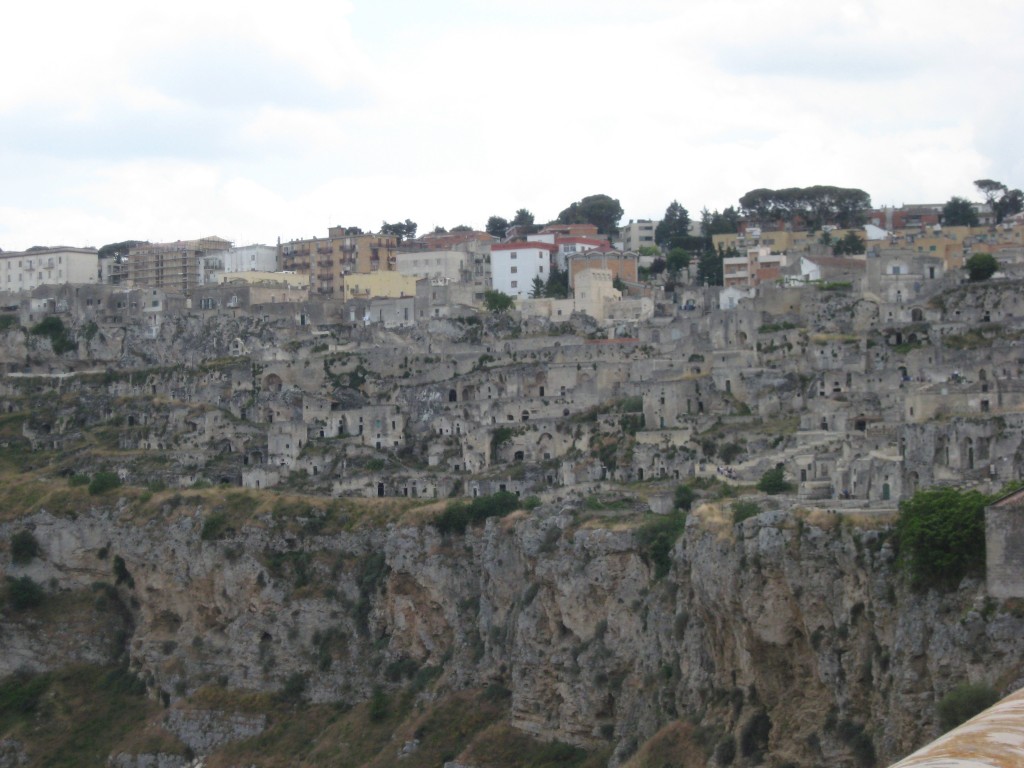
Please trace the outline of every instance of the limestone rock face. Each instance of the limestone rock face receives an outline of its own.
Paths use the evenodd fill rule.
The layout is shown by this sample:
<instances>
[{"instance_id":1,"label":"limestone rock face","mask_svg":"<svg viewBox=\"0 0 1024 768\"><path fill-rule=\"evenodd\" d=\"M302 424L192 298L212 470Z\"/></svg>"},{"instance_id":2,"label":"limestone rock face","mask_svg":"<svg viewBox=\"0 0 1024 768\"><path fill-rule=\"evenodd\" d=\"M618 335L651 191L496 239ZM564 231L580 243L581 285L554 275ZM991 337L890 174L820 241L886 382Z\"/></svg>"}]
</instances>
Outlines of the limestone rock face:
<instances>
[{"instance_id":1,"label":"limestone rock face","mask_svg":"<svg viewBox=\"0 0 1024 768\"><path fill-rule=\"evenodd\" d=\"M983 583L966 580L954 594L908 592L885 529L860 529L836 517L806 518L768 512L733 527L705 508L694 513L671 553L671 572L658 580L630 529L576 523L570 510L515 514L460 535L442 537L433 527L396 525L328 534L261 519L217 541L202 540L204 510L166 509L157 519L134 520L127 506L82 511L74 520L40 512L0 526L0 541L27 527L42 545L42 555L26 565L13 565L6 550L0 561L5 576L32 578L67 609L52 617L42 609L15 615L2 623L1 676L23 668L46 669L66 664L73 635L81 660L99 660L127 649L132 665L156 694L172 701L211 682L241 689L287 691L314 701L362 701L379 685L397 687L426 670L454 688L499 684L511 690L512 723L525 731L585 745L616 743L615 763L672 720L692 719L736 739L741 754L765 752L781 763L855 765L853 750L873 749L880 761L905 754L936 736L935 702L959 682L984 681L1005 692L1024 677L1024 617L986 596ZM238 723L197 724L182 723L197 745Z\"/></svg>"}]
</instances>

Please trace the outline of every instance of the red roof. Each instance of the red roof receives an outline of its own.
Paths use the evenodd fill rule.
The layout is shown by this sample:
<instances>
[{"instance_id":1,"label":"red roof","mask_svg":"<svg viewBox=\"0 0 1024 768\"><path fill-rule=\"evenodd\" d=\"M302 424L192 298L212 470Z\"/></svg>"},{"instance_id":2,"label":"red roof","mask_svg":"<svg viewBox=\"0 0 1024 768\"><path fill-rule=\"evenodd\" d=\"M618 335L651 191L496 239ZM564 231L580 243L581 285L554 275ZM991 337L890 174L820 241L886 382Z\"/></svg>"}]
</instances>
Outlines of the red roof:
<instances>
[{"instance_id":1,"label":"red roof","mask_svg":"<svg viewBox=\"0 0 1024 768\"><path fill-rule=\"evenodd\" d=\"M544 250L551 252L557 250L557 246L548 243L536 241L521 241L499 244L491 244L491 252L498 251L525 250L533 248Z\"/></svg>"},{"instance_id":2,"label":"red roof","mask_svg":"<svg viewBox=\"0 0 1024 768\"><path fill-rule=\"evenodd\" d=\"M610 248L609 242L605 239L592 238L577 236L556 236L556 244L577 244L592 245L596 248L606 247Z\"/></svg>"}]
</instances>

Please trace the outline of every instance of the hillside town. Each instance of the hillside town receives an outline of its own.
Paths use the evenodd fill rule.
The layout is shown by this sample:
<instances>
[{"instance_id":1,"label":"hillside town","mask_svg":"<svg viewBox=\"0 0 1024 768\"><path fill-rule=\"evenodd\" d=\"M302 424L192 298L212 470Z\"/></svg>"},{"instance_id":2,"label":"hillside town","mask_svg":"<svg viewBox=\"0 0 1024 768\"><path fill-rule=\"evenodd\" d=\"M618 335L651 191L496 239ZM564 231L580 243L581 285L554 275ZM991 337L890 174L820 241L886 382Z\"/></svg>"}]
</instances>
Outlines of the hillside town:
<instances>
[{"instance_id":1,"label":"hillside town","mask_svg":"<svg viewBox=\"0 0 1024 768\"><path fill-rule=\"evenodd\" d=\"M465 226L415 237L416 224L385 225L378 234L334 225L318 236L242 247L214 235L169 243L124 242L100 249L50 246L0 254L4 411L27 414L20 436L37 449L77 450L86 444L85 431L101 427L108 443L89 460L129 481L187 487L200 483L295 490L333 496L439 498L509 492L546 499L650 483L643 495L654 509L670 507L674 487L692 481L751 486L778 468L796 497L835 509L890 509L922 487L953 484L993 490L1024 475L1024 354L1020 351L1024 215L993 202L968 205L963 222L949 223L951 204L845 211L839 206L819 216L806 206L785 212L748 200L728 231L712 234L674 202L663 221L630 221L612 228L568 216L542 227L528 215L478 231Z\"/></svg>"}]
</instances>

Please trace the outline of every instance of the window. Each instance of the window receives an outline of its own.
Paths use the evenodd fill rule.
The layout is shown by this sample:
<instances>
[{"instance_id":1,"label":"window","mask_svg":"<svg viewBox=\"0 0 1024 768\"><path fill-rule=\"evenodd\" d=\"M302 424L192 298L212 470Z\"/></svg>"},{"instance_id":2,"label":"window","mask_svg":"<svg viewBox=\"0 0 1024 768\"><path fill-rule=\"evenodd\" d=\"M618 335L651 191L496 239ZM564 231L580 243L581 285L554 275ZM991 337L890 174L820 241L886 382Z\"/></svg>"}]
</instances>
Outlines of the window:
<instances>
[{"instance_id":1,"label":"window","mask_svg":"<svg viewBox=\"0 0 1024 768\"><path fill-rule=\"evenodd\" d=\"M514 281L511 281L511 287L513 288L517 288L518 284L516 280L512 280Z\"/></svg>"},{"instance_id":2,"label":"window","mask_svg":"<svg viewBox=\"0 0 1024 768\"><path fill-rule=\"evenodd\" d=\"M510 257L511 260L516 260L517 258L517 252L511 252Z\"/></svg>"},{"instance_id":3,"label":"window","mask_svg":"<svg viewBox=\"0 0 1024 768\"><path fill-rule=\"evenodd\" d=\"M516 274L517 272L517 266L512 266L511 268L511 272L512 274Z\"/></svg>"}]
</instances>

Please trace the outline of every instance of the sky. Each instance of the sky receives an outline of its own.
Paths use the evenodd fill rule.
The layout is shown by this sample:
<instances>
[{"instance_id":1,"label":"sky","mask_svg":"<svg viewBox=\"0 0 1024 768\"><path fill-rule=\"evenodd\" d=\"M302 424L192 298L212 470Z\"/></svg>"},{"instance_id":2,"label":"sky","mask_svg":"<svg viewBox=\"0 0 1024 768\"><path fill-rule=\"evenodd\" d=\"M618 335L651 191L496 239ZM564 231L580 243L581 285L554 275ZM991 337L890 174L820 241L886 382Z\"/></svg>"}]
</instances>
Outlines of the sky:
<instances>
[{"instance_id":1,"label":"sky","mask_svg":"<svg viewBox=\"0 0 1024 768\"><path fill-rule=\"evenodd\" d=\"M1017 0L845 2L841 0L295 0L177 0L173 3L55 0L7 9L0 64L0 249L11 251L39 245L99 246L128 239L168 241L218 235L241 245L320 236L333 224L378 231L382 223L413 219L421 232L463 224L482 229L491 214L509 218L525 206L543 223L586 195L607 194L619 200L628 219L657 218L676 199L696 218L702 208L723 209L751 189L826 184L864 189L876 206L945 201L955 195L981 200L972 181L991 177L1014 187L1024 187L1024 154L1019 152L1024 119L1024 4Z\"/></svg>"}]
</instances>

